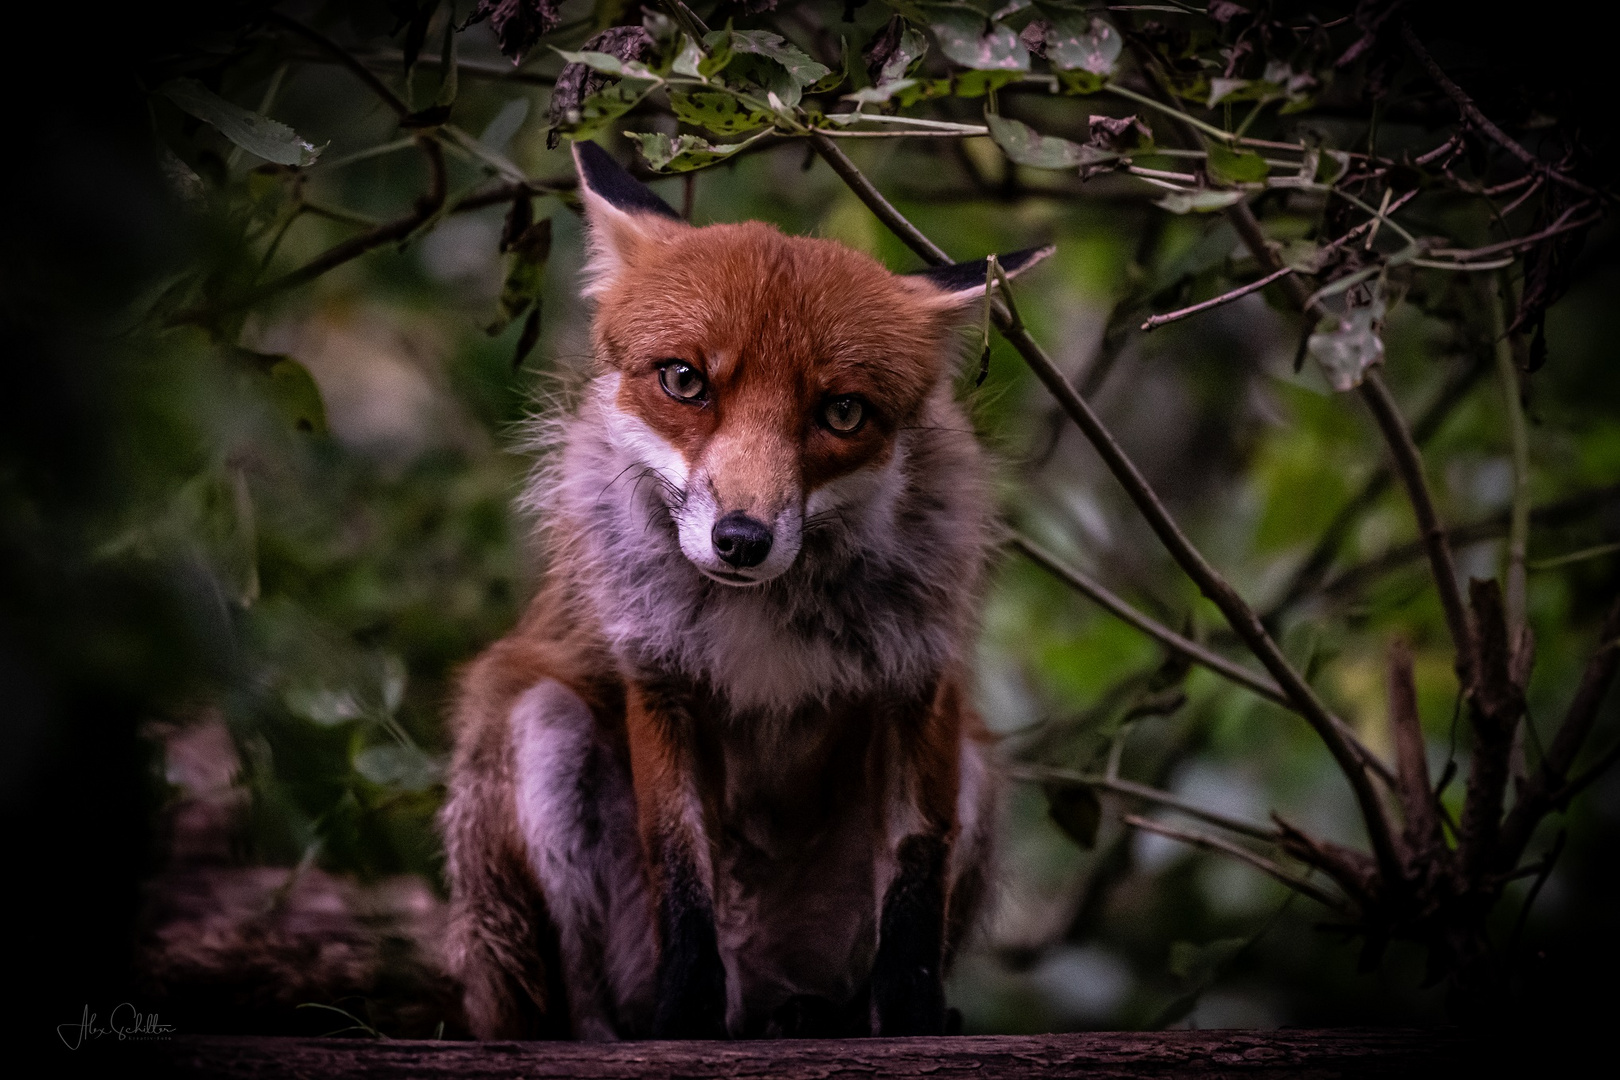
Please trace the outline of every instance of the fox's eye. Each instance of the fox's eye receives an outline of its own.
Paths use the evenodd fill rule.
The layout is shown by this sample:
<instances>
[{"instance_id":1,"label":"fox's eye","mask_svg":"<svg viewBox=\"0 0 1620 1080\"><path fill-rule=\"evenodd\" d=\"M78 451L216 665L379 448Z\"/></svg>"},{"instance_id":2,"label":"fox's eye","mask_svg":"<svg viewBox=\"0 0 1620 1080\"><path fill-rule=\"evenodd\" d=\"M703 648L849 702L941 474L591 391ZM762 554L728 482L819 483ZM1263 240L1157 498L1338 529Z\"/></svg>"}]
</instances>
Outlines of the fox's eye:
<instances>
[{"instance_id":1,"label":"fox's eye","mask_svg":"<svg viewBox=\"0 0 1620 1080\"><path fill-rule=\"evenodd\" d=\"M825 423L831 430L840 434L851 434L861 426L865 418L865 409L862 400L857 396L848 395L830 399L823 407L822 416Z\"/></svg>"},{"instance_id":2,"label":"fox's eye","mask_svg":"<svg viewBox=\"0 0 1620 1080\"><path fill-rule=\"evenodd\" d=\"M707 388L703 375L694 367L681 361L670 361L659 367L659 375L661 386L668 395L684 403L699 404L706 398Z\"/></svg>"}]
</instances>

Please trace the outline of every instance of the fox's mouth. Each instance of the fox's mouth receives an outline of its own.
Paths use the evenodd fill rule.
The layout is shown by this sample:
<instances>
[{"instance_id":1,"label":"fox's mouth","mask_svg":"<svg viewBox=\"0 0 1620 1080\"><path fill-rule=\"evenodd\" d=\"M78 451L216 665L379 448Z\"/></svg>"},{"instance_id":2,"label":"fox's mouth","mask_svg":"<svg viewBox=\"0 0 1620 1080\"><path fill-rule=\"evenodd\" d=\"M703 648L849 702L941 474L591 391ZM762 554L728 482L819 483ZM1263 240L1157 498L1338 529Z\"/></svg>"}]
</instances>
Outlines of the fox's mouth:
<instances>
[{"instance_id":1,"label":"fox's mouth","mask_svg":"<svg viewBox=\"0 0 1620 1080\"><path fill-rule=\"evenodd\" d=\"M700 572L713 579L731 586L748 586L762 583L763 579L732 572L715 570L698 565Z\"/></svg>"}]
</instances>

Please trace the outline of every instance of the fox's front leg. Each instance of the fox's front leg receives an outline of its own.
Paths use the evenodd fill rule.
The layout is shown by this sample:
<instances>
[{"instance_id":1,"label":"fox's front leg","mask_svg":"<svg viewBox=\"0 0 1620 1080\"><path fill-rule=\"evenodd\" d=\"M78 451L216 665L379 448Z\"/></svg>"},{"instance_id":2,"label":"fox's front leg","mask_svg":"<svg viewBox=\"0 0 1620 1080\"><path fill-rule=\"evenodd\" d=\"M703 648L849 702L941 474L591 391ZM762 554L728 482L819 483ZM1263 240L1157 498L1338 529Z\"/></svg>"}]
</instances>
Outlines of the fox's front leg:
<instances>
[{"instance_id":1,"label":"fox's front leg","mask_svg":"<svg viewBox=\"0 0 1620 1080\"><path fill-rule=\"evenodd\" d=\"M951 849L957 835L956 802L959 777L961 718L959 697L953 683L941 687L931 706L899 718L888 728L884 768L886 792L884 829L886 848L879 875L878 945L872 975L873 1034L883 1036L944 1034L946 1014L943 985Z\"/></svg>"},{"instance_id":2,"label":"fox's front leg","mask_svg":"<svg viewBox=\"0 0 1620 1080\"><path fill-rule=\"evenodd\" d=\"M656 901L659 944L653 1038L723 1038L725 1034L726 996L724 968L719 954L712 889L712 860L692 743L692 717L682 701L655 688L631 686L627 710L628 736L641 833L651 888Z\"/></svg>"}]
</instances>

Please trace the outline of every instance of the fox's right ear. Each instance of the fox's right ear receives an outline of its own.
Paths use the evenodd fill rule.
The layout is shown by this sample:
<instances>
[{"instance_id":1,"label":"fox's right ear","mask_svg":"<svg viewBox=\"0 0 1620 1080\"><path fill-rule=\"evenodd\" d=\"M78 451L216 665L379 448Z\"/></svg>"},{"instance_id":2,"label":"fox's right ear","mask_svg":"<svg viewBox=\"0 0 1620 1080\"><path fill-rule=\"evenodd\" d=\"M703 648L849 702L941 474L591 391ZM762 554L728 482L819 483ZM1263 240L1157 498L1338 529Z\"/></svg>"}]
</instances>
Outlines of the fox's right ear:
<instances>
[{"instance_id":1,"label":"fox's right ear","mask_svg":"<svg viewBox=\"0 0 1620 1080\"><path fill-rule=\"evenodd\" d=\"M673 225L684 226L679 214L650 189L633 177L596 143L582 140L573 142L573 153L580 184L580 194L589 228L589 258L584 270L584 296L593 296L608 288L624 266L633 261L637 246L656 234L667 231Z\"/></svg>"}]
</instances>

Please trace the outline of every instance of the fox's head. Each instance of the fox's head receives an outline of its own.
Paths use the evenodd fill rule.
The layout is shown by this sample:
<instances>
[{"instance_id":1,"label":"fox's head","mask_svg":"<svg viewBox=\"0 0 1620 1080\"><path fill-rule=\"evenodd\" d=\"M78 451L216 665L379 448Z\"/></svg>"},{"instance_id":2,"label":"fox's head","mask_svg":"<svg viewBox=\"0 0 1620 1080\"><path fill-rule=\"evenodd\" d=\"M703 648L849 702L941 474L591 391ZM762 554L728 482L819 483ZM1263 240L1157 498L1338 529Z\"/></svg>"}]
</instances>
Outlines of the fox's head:
<instances>
[{"instance_id":1,"label":"fox's head","mask_svg":"<svg viewBox=\"0 0 1620 1080\"><path fill-rule=\"evenodd\" d=\"M693 227L591 142L574 144L591 245L584 294L595 299L594 345L597 361L618 378L609 418L613 441L658 476L685 557L711 579L740 587L765 582L791 568L801 549L806 522L871 499L881 491L901 433L916 423L925 401L951 374L951 328L984 299L986 260L909 275L894 274L870 257L829 240L786 236L762 222ZM1051 251L1048 247L1004 257L1000 263L1009 275L1028 268Z\"/></svg>"}]
</instances>

